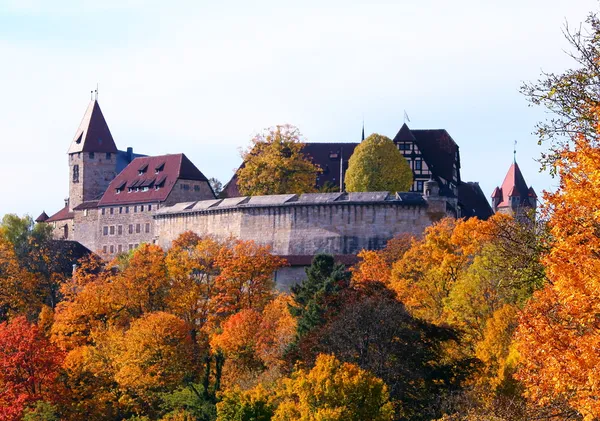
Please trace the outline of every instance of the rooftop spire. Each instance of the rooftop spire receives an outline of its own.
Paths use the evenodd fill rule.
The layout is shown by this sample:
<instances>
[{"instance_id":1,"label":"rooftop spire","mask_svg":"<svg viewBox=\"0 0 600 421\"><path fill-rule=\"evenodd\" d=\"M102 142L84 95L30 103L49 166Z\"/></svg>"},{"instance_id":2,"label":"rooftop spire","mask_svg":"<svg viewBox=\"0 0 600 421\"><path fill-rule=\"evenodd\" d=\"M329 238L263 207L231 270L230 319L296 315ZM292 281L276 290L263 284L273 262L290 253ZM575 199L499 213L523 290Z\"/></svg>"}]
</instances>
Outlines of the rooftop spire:
<instances>
[{"instance_id":1,"label":"rooftop spire","mask_svg":"<svg viewBox=\"0 0 600 421\"><path fill-rule=\"evenodd\" d=\"M516 150L517 140L514 140L514 144L513 153L514 157L513 159L513 163L516 164Z\"/></svg>"},{"instance_id":2,"label":"rooftop spire","mask_svg":"<svg viewBox=\"0 0 600 421\"><path fill-rule=\"evenodd\" d=\"M68 151L69 154L80 152L96 152L117 153L117 148L101 110L97 100L97 90L96 93L96 98L91 101L76 132Z\"/></svg>"}]
</instances>

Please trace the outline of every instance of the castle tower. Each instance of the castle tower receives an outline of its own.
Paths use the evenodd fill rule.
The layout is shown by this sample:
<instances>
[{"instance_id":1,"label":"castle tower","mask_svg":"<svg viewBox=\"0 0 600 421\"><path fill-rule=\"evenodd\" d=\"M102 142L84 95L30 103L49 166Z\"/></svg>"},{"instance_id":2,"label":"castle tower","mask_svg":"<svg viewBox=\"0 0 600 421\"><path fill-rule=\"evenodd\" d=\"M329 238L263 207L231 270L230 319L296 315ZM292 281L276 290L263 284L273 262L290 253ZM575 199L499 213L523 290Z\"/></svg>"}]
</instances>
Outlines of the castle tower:
<instances>
[{"instance_id":1,"label":"castle tower","mask_svg":"<svg viewBox=\"0 0 600 421\"><path fill-rule=\"evenodd\" d=\"M92 99L87 109L68 151L69 169L69 211L83 202L98 199L105 191L110 183L116 177L117 148L97 101Z\"/></svg>"},{"instance_id":2,"label":"castle tower","mask_svg":"<svg viewBox=\"0 0 600 421\"><path fill-rule=\"evenodd\" d=\"M492 195L492 205L494 212L499 212L509 214L517 217L522 215L527 211L532 209L535 210L537 203L537 196L532 187L528 187L516 161L510 167L501 187L496 187Z\"/></svg>"}]
</instances>

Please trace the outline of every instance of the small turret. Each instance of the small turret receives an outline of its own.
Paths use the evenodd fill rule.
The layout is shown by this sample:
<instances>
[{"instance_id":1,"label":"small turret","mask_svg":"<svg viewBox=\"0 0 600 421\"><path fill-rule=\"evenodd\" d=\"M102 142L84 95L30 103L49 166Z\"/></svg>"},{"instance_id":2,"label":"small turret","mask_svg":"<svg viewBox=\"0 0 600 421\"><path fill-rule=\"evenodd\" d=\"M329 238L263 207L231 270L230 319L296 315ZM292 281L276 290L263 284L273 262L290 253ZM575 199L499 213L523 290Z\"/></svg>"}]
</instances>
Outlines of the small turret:
<instances>
[{"instance_id":1,"label":"small turret","mask_svg":"<svg viewBox=\"0 0 600 421\"><path fill-rule=\"evenodd\" d=\"M501 186L495 188L491 196L492 200L492 205L494 212L506 213L515 216L520 215L525 211L529 209L535 209L537 204L537 197L532 187L528 187L518 165L515 161L509 169Z\"/></svg>"}]
</instances>

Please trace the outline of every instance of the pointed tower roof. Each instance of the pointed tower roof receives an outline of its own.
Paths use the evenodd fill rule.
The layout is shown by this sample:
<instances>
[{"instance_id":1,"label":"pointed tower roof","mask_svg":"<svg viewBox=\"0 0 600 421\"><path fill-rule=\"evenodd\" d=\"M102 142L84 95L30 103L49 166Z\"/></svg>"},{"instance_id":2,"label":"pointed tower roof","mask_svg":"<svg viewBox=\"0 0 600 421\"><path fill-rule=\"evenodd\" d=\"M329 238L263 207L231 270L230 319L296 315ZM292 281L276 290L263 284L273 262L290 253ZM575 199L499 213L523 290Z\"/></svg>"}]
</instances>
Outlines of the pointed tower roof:
<instances>
[{"instance_id":1,"label":"pointed tower roof","mask_svg":"<svg viewBox=\"0 0 600 421\"><path fill-rule=\"evenodd\" d=\"M117 148L101 110L97 100L92 100L89 105L79 126L68 151L69 154L80 152L96 152L117 153Z\"/></svg>"},{"instance_id":2,"label":"pointed tower roof","mask_svg":"<svg viewBox=\"0 0 600 421\"><path fill-rule=\"evenodd\" d=\"M403 142L412 142L416 141L415 137L414 136L409 128L405 122L399 131L393 139L394 143Z\"/></svg>"},{"instance_id":3,"label":"pointed tower roof","mask_svg":"<svg viewBox=\"0 0 600 421\"><path fill-rule=\"evenodd\" d=\"M44 210L35 220L35 222L42 223L40 222L44 222L49 219L49 217Z\"/></svg>"},{"instance_id":4,"label":"pointed tower roof","mask_svg":"<svg viewBox=\"0 0 600 421\"><path fill-rule=\"evenodd\" d=\"M514 197L519 198L519 202L526 201L533 189L528 187L518 165L515 161L509 169L500 188L496 188L491 196L494 198L500 197L501 201L498 205L498 207L509 206L511 205L509 198Z\"/></svg>"}]
</instances>

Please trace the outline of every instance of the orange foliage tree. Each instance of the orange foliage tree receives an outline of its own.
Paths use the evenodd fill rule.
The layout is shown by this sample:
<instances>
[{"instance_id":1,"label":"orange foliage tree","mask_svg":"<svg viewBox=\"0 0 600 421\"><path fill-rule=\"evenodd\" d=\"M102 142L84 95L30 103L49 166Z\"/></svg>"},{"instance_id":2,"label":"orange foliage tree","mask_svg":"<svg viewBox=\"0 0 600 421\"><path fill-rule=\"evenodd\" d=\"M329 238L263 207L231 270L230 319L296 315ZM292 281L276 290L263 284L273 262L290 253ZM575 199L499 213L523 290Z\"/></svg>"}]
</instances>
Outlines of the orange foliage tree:
<instances>
[{"instance_id":1,"label":"orange foliage tree","mask_svg":"<svg viewBox=\"0 0 600 421\"><path fill-rule=\"evenodd\" d=\"M534 295L522 314L517 332L518 350L522 357L518 377L527 387L527 396L534 402L543 406L550 406L556 401L565 401L587 420L598 419L600 415L600 401L597 396L600 385L600 326L598 317L600 310L600 232L600 153L598 138L591 140L582 136L574 141L573 147L562 151L559 158L554 164L560 177L560 185L555 194L546 193L547 209L551 216L549 223L553 241L550 251L544 259L549 282L545 288Z\"/></svg>"}]
</instances>

